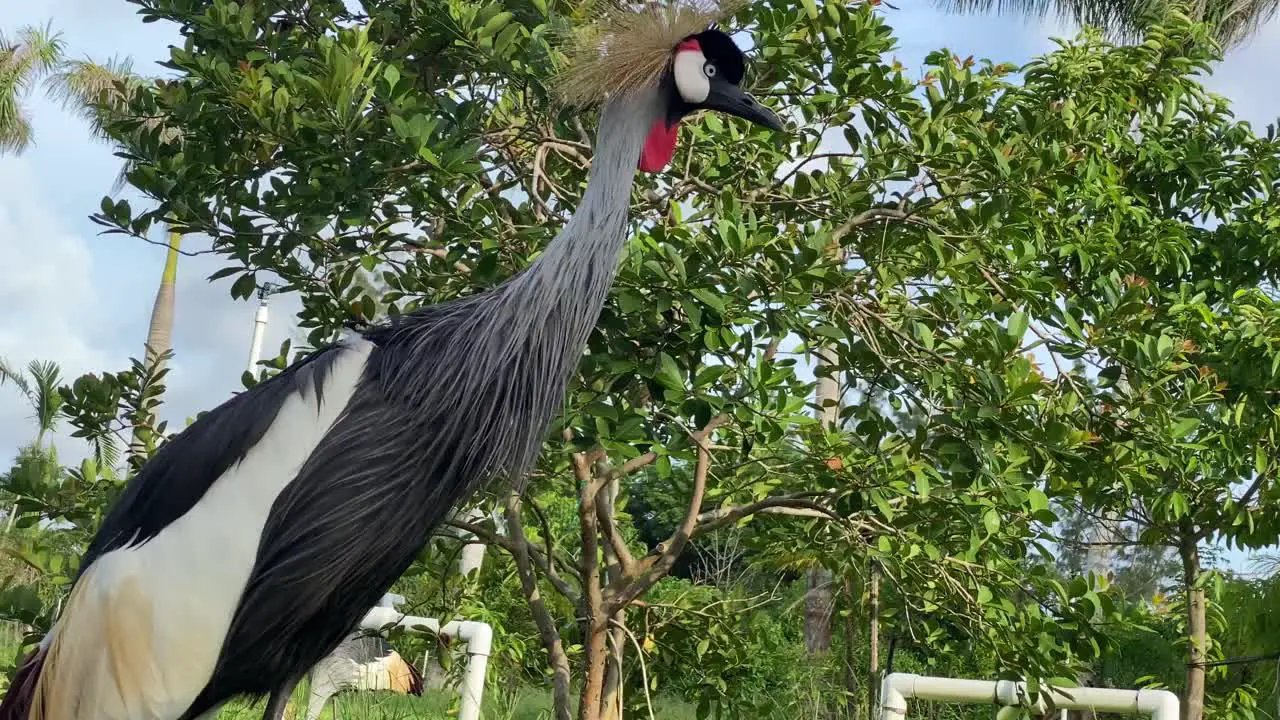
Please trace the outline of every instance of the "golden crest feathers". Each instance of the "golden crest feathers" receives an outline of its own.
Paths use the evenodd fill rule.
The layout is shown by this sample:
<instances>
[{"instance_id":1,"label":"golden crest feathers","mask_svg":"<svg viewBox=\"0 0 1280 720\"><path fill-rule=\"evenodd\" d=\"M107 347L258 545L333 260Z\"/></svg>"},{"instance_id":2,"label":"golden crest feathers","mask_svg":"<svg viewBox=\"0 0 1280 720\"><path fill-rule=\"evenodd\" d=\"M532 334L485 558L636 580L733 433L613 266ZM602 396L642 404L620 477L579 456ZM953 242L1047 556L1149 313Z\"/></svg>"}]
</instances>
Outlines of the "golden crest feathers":
<instances>
[{"instance_id":1,"label":"golden crest feathers","mask_svg":"<svg viewBox=\"0 0 1280 720\"><path fill-rule=\"evenodd\" d=\"M589 12L595 17L571 31L563 44L567 60L566 65L553 81L553 89L565 105L581 107L596 104L608 96L632 92L655 83L665 70L676 45L686 37L706 30L746 6L747 0L669 0L661 2L626 3L619 0L598 0Z\"/></svg>"}]
</instances>

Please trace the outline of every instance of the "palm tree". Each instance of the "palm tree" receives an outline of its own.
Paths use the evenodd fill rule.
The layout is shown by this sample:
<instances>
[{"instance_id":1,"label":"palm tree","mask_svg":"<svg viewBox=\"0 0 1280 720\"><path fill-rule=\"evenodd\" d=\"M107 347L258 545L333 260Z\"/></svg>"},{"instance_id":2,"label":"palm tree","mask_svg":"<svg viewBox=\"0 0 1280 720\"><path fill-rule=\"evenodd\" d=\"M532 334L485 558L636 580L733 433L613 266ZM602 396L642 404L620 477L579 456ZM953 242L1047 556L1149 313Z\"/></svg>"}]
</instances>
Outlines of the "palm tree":
<instances>
[{"instance_id":1,"label":"palm tree","mask_svg":"<svg viewBox=\"0 0 1280 720\"><path fill-rule=\"evenodd\" d=\"M28 364L25 373L15 368L4 359L0 357L0 387L10 383L25 397L34 412L33 417L37 422L36 447L43 447L46 436L55 430L62 405L62 399L59 389L62 371L56 363L45 361L33 361Z\"/></svg>"},{"instance_id":2,"label":"palm tree","mask_svg":"<svg viewBox=\"0 0 1280 720\"><path fill-rule=\"evenodd\" d=\"M1208 23L1212 28L1214 36L1223 47L1229 49L1252 37L1261 27L1274 18L1280 6L1280 0L1058 0L933 0L934 5L951 12L970 13L1013 13L1042 19L1051 13L1081 25L1100 27L1116 40L1127 41L1141 37L1142 30L1172 10L1179 9L1194 19Z\"/></svg>"},{"instance_id":3,"label":"palm tree","mask_svg":"<svg viewBox=\"0 0 1280 720\"><path fill-rule=\"evenodd\" d=\"M34 84L57 67L63 53L63 45L59 34L51 33L47 25L45 28L23 27L13 39L0 32L0 152L21 152L31 145L32 132L30 121L20 102Z\"/></svg>"},{"instance_id":4,"label":"palm tree","mask_svg":"<svg viewBox=\"0 0 1280 720\"><path fill-rule=\"evenodd\" d=\"M25 373L15 368L0 357L0 386L11 384L25 397L34 412L33 417L36 421L36 436L34 442L19 451L19 465L25 454L33 467L44 468L57 467L56 456L52 448L46 448L44 443L47 435L55 430L62 406L62 399L59 389L61 377L59 366L52 362L31 361L28 365ZM5 528L6 535L11 531L17 516L19 498L15 498Z\"/></svg>"}]
</instances>

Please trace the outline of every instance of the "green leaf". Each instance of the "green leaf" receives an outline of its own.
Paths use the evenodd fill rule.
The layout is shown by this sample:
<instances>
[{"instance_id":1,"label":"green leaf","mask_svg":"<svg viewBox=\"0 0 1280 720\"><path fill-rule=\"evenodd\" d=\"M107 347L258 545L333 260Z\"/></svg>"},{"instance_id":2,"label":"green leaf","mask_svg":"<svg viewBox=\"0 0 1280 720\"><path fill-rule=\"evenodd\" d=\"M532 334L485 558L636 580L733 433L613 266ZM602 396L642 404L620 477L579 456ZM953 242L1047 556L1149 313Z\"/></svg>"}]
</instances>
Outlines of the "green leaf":
<instances>
[{"instance_id":1,"label":"green leaf","mask_svg":"<svg viewBox=\"0 0 1280 720\"><path fill-rule=\"evenodd\" d=\"M250 272L242 275L234 282L230 290L232 298L237 299L248 299L255 291L257 286L255 273Z\"/></svg>"},{"instance_id":2,"label":"green leaf","mask_svg":"<svg viewBox=\"0 0 1280 720\"><path fill-rule=\"evenodd\" d=\"M999 512L994 508L990 508L984 514L982 519L984 527L988 535L994 535L999 529L1001 525L1001 517Z\"/></svg>"},{"instance_id":3,"label":"green leaf","mask_svg":"<svg viewBox=\"0 0 1280 720\"><path fill-rule=\"evenodd\" d=\"M1024 312L1019 311L1012 314L1009 321L1008 332L1015 342L1021 342L1028 328L1029 322L1029 316Z\"/></svg>"},{"instance_id":4,"label":"green leaf","mask_svg":"<svg viewBox=\"0 0 1280 720\"><path fill-rule=\"evenodd\" d=\"M703 303L709 306L718 314L722 316L725 314L725 307L723 302L719 296L709 290L701 288L691 290L692 294Z\"/></svg>"},{"instance_id":5,"label":"green leaf","mask_svg":"<svg viewBox=\"0 0 1280 720\"><path fill-rule=\"evenodd\" d=\"M1200 418L1191 417L1178 419L1174 422L1171 428L1171 436L1175 439L1180 439L1185 437L1198 427L1201 423Z\"/></svg>"},{"instance_id":6,"label":"green leaf","mask_svg":"<svg viewBox=\"0 0 1280 720\"><path fill-rule=\"evenodd\" d=\"M499 13L489 20L477 33L477 38L481 39L489 37L495 34L508 24L513 17L513 13L508 11L504 11Z\"/></svg>"},{"instance_id":7,"label":"green leaf","mask_svg":"<svg viewBox=\"0 0 1280 720\"><path fill-rule=\"evenodd\" d=\"M394 90L400 79L400 70L393 64L387 64L383 74L385 79L386 79L389 90Z\"/></svg>"},{"instance_id":8,"label":"green leaf","mask_svg":"<svg viewBox=\"0 0 1280 720\"><path fill-rule=\"evenodd\" d=\"M684 376L673 358L664 351L659 354L659 367L655 378L664 386L673 390L683 390L685 387Z\"/></svg>"},{"instance_id":9,"label":"green leaf","mask_svg":"<svg viewBox=\"0 0 1280 720\"><path fill-rule=\"evenodd\" d=\"M933 350L935 346L935 337L932 329L927 325L921 322L915 322L914 327L917 337L922 345L928 350Z\"/></svg>"},{"instance_id":10,"label":"green leaf","mask_svg":"<svg viewBox=\"0 0 1280 720\"><path fill-rule=\"evenodd\" d=\"M1033 514L1040 511L1049 509L1050 505L1049 501L1045 493L1038 488L1031 488L1028 493L1028 501Z\"/></svg>"}]
</instances>

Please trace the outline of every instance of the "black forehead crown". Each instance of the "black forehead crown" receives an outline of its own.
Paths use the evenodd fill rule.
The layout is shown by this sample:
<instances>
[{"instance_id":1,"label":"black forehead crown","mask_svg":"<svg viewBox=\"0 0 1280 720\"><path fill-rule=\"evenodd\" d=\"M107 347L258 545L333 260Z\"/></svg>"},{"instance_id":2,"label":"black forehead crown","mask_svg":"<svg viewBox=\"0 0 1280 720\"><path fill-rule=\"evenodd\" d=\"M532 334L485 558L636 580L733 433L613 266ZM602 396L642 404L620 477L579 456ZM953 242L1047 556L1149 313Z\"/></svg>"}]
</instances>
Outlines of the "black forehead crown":
<instances>
[{"instance_id":1,"label":"black forehead crown","mask_svg":"<svg viewBox=\"0 0 1280 720\"><path fill-rule=\"evenodd\" d=\"M705 57L710 61L714 63L724 79L736 85L740 84L743 78L745 69L745 61L743 53L736 45L730 36L717 28L714 27L693 36L698 42Z\"/></svg>"}]
</instances>

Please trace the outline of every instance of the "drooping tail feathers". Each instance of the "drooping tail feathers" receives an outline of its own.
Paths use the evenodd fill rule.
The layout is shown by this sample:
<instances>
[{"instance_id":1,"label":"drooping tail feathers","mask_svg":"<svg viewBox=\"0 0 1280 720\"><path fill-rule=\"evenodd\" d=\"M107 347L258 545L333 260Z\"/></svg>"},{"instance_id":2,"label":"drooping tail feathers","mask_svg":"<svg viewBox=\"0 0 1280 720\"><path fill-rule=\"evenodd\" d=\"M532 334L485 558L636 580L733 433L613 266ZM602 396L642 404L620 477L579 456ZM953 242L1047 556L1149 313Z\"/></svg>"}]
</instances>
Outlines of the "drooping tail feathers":
<instances>
[{"instance_id":1,"label":"drooping tail feathers","mask_svg":"<svg viewBox=\"0 0 1280 720\"><path fill-rule=\"evenodd\" d=\"M45 648L37 648L24 658L0 704L0 720L26 720L30 712L32 702L46 655Z\"/></svg>"},{"instance_id":2,"label":"drooping tail feathers","mask_svg":"<svg viewBox=\"0 0 1280 720\"><path fill-rule=\"evenodd\" d=\"M421 695L423 688L422 677L418 669L396 652L392 651L385 661L388 678L388 689L401 694Z\"/></svg>"},{"instance_id":3,"label":"drooping tail feathers","mask_svg":"<svg viewBox=\"0 0 1280 720\"><path fill-rule=\"evenodd\" d=\"M416 696L421 696L424 689L423 678L421 673L412 662L405 660L405 663L410 673L412 678L409 689L409 693Z\"/></svg>"}]
</instances>

